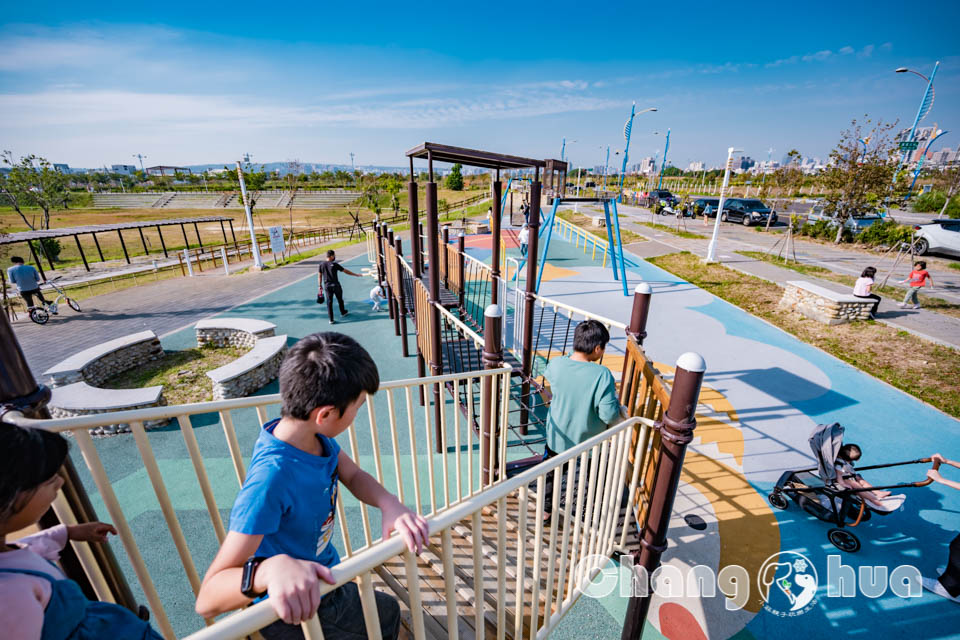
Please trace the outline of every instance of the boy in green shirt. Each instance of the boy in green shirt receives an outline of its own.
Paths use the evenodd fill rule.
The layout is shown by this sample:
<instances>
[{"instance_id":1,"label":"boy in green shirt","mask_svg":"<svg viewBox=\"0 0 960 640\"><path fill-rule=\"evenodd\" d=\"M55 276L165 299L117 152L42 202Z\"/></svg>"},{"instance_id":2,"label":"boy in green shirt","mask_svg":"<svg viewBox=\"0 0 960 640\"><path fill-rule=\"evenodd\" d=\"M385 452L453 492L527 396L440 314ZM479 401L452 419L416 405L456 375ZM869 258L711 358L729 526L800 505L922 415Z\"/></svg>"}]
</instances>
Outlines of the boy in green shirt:
<instances>
[{"instance_id":1,"label":"boy in green shirt","mask_svg":"<svg viewBox=\"0 0 960 640\"><path fill-rule=\"evenodd\" d=\"M614 377L609 369L599 364L610 338L608 330L601 322L591 319L580 323L575 329L573 351L569 356L551 359L543 375L549 384L552 397L546 425L546 449L543 457L544 461L602 432L621 417L621 408L617 395ZM547 476L545 500L547 515L552 511L552 474ZM565 487L561 485L561 494L565 494ZM565 485L566 477L565 473L562 477Z\"/></svg>"}]
</instances>

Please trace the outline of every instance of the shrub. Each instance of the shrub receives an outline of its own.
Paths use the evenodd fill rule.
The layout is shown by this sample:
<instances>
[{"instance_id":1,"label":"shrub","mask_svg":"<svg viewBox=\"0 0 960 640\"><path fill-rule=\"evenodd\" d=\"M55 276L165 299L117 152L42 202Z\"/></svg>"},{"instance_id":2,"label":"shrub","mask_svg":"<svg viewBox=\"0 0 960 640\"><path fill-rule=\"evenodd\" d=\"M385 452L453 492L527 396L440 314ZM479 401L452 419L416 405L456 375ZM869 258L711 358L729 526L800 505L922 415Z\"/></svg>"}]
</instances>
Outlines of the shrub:
<instances>
[{"instance_id":1,"label":"shrub","mask_svg":"<svg viewBox=\"0 0 960 640\"><path fill-rule=\"evenodd\" d=\"M915 212L932 213L939 213L945 202L946 198L946 194L941 191L932 191L921 194L912 200L912 207ZM947 216L951 218L960 218L960 194L952 197L946 211Z\"/></svg>"},{"instance_id":2,"label":"shrub","mask_svg":"<svg viewBox=\"0 0 960 640\"><path fill-rule=\"evenodd\" d=\"M898 224L893 219L888 219L876 222L865 229L857 235L856 240L861 243L871 245L876 245L895 246L902 242L909 242L911 238L912 226Z\"/></svg>"},{"instance_id":3,"label":"shrub","mask_svg":"<svg viewBox=\"0 0 960 640\"><path fill-rule=\"evenodd\" d=\"M837 229L836 224L828 220L818 220L812 223L806 223L801 225L799 231L800 235L832 241L836 238ZM853 240L853 234L849 229L845 228L844 229L840 240L848 242Z\"/></svg>"}]
</instances>

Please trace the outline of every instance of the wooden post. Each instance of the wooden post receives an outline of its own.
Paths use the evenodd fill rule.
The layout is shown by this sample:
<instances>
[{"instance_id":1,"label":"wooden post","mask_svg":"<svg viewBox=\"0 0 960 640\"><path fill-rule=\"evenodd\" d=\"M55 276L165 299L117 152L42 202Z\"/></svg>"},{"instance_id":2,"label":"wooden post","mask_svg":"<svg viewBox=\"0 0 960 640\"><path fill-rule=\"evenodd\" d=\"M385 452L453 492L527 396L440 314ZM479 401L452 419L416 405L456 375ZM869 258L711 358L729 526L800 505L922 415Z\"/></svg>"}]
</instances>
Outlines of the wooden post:
<instances>
[{"instance_id":1,"label":"wooden post","mask_svg":"<svg viewBox=\"0 0 960 640\"><path fill-rule=\"evenodd\" d=\"M403 258L401 238L397 237L394 240L396 252L396 257L397 263L396 267L399 278L399 285L398 290L394 293L397 299L398 313L400 321L400 330L402 350L403 357L409 357L409 352L407 336L406 313L406 304L405 293L403 285L403 275L404 271L401 262Z\"/></svg>"},{"instance_id":2,"label":"wooden post","mask_svg":"<svg viewBox=\"0 0 960 640\"><path fill-rule=\"evenodd\" d=\"M28 418L39 419L51 418L46 406L51 396L49 388L36 383L15 334L5 315L0 313L4 317L0 321L0 418L9 411L18 411ZM137 613L138 606L113 554L109 545L94 544L89 546L99 571L105 581L111 596L118 603ZM61 491L69 509L79 523L99 521L69 455L59 473L64 481ZM78 583L86 596L91 600L97 600L97 596L72 546L68 544L60 553L60 563L67 577ZM40 520L40 528L47 528L61 524L53 509L49 509Z\"/></svg>"},{"instance_id":3,"label":"wooden post","mask_svg":"<svg viewBox=\"0 0 960 640\"><path fill-rule=\"evenodd\" d=\"M123 250L124 256L127 264L131 264L127 250L125 246L125 243L123 239L121 230L117 229L118 236L120 240L121 246Z\"/></svg>"},{"instance_id":4,"label":"wooden post","mask_svg":"<svg viewBox=\"0 0 960 640\"><path fill-rule=\"evenodd\" d=\"M629 600L621 640L640 640L653 595L650 576L660 565L661 556L667 545L667 532L687 446L692 440L696 422L695 415L706 364L699 354L688 352L678 357L669 405L661 425L662 440L656 462L648 512L641 533L641 549L633 553L634 567L642 567L646 572L639 576L634 568L633 580L645 580L642 591L646 595L633 595Z\"/></svg>"},{"instance_id":5,"label":"wooden post","mask_svg":"<svg viewBox=\"0 0 960 640\"><path fill-rule=\"evenodd\" d=\"M497 391L499 387L498 381L491 377L484 377L482 381L483 395L487 400L481 407L481 464L482 468L481 487L494 483L499 455L494 454L494 468L490 468L491 446L496 452L500 435L499 422L498 418L500 402ZM502 347L502 326L503 314L499 305L491 304L484 310L484 349L482 355L483 367L488 370L500 368L503 362Z\"/></svg>"},{"instance_id":6,"label":"wooden post","mask_svg":"<svg viewBox=\"0 0 960 640\"><path fill-rule=\"evenodd\" d=\"M165 257L169 257L168 252L163 239L160 225L156 225L157 230L163 252Z\"/></svg>"},{"instance_id":7,"label":"wooden post","mask_svg":"<svg viewBox=\"0 0 960 640\"><path fill-rule=\"evenodd\" d=\"M104 262L105 260L95 232L90 232L94 240L98 253L101 262Z\"/></svg>"},{"instance_id":8,"label":"wooden post","mask_svg":"<svg viewBox=\"0 0 960 640\"><path fill-rule=\"evenodd\" d=\"M431 375L438 376L442 374L442 354L440 328L440 290L439 279L440 275L438 255L439 251L437 196L437 184L434 180L432 162L432 156L428 154L430 180L426 186L427 232L427 240L429 256L429 285L428 289L430 306L429 334L431 343L432 358L430 362ZM443 453L441 420L442 402L441 384L433 384L435 439L436 453Z\"/></svg>"},{"instance_id":9,"label":"wooden post","mask_svg":"<svg viewBox=\"0 0 960 640\"><path fill-rule=\"evenodd\" d=\"M499 288L501 244L501 206L502 184L499 178L499 169L496 170L496 179L493 183L493 194L491 227L492 239L491 274L491 300L492 304L497 304L501 302L499 299Z\"/></svg>"},{"instance_id":10,"label":"wooden post","mask_svg":"<svg viewBox=\"0 0 960 640\"><path fill-rule=\"evenodd\" d=\"M521 434L526 435L528 430L528 408L530 401L530 379L532 374L533 354L533 325L536 294L538 243L540 215L541 184L539 180L539 167L535 167L534 179L531 183L530 192L529 235L526 282L524 308L524 325L522 329L523 342L522 349L522 373L523 379L521 391L521 396L523 403L520 419L521 425Z\"/></svg>"},{"instance_id":11,"label":"wooden post","mask_svg":"<svg viewBox=\"0 0 960 640\"><path fill-rule=\"evenodd\" d=\"M73 235L79 252L86 270L86 271L90 272L90 269L80 242L77 234Z\"/></svg>"}]
</instances>

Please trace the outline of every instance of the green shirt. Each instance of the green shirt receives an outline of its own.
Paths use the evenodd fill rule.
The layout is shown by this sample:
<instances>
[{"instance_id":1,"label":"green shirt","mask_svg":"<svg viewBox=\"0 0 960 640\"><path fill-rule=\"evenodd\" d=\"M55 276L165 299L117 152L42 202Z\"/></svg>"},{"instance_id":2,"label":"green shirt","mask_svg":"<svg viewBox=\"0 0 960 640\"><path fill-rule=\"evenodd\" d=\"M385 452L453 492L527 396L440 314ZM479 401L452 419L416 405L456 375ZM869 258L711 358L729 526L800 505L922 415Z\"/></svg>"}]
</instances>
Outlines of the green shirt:
<instances>
[{"instance_id":1,"label":"green shirt","mask_svg":"<svg viewBox=\"0 0 960 640\"><path fill-rule=\"evenodd\" d=\"M552 399L547 420L546 446L558 454L602 432L620 415L620 405L617 397L614 377L608 368L596 363L575 361L566 356L550 360L544 374L551 387Z\"/></svg>"}]
</instances>

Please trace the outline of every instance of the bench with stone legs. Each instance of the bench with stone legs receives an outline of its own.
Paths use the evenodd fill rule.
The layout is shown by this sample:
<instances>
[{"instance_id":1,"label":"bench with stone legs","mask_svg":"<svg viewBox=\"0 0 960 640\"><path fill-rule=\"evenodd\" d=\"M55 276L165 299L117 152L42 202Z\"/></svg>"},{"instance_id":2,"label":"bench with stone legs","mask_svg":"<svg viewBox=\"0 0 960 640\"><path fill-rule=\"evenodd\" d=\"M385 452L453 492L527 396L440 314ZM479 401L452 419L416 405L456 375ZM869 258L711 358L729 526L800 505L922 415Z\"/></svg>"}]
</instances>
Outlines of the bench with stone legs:
<instances>
[{"instance_id":1,"label":"bench with stone legs","mask_svg":"<svg viewBox=\"0 0 960 640\"><path fill-rule=\"evenodd\" d=\"M207 376L213 381L213 396L215 400L244 397L268 384L278 376L280 364L286 352L287 335L282 335L258 339L253 349L230 363L208 372Z\"/></svg>"},{"instance_id":2,"label":"bench with stone legs","mask_svg":"<svg viewBox=\"0 0 960 640\"><path fill-rule=\"evenodd\" d=\"M199 321L195 326L197 345L203 347L206 343L218 347L230 346L241 347L253 347L260 338L272 337L275 333L276 325L263 320L244 318L218 317Z\"/></svg>"},{"instance_id":3,"label":"bench with stone legs","mask_svg":"<svg viewBox=\"0 0 960 640\"><path fill-rule=\"evenodd\" d=\"M784 286L784 292L779 304L781 308L794 311L828 325L833 325L869 319L874 300L855 297L850 294L842 294L805 281L787 281Z\"/></svg>"},{"instance_id":4,"label":"bench with stone legs","mask_svg":"<svg viewBox=\"0 0 960 640\"><path fill-rule=\"evenodd\" d=\"M155 332L148 330L110 340L78 352L45 371L43 375L50 387L57 387L82 381L95 386L113 376L161 357L164 353Z\"/></svg>"},{"instance_id":5,"label":"bench with stone legs","mask_svg":"<svg viewBox=\"0 0 960 640\"><path fill-rule=\"evenodd\" d=\"M62 418L163 406L167 404L162 394L163 386L156 386L134 389L109 389L92 386L84 381L54 387L48 407L53 418ZM92 435L108 435L130 432L129 424L112 424L90 430ZM169 418L142 422L146 429L167 425Z\"/></svg>"}]
</instances>

